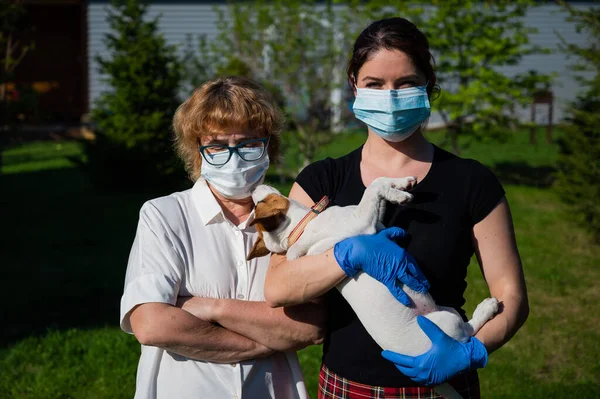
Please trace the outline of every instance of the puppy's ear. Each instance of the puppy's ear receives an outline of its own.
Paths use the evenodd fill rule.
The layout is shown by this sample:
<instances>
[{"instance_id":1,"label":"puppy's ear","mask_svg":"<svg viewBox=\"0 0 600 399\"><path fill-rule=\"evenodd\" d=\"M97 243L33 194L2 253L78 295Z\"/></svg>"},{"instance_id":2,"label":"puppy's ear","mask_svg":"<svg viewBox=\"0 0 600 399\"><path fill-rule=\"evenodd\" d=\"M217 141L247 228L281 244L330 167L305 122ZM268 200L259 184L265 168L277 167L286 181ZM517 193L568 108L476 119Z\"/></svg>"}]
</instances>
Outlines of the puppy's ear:
<instances>
[{"instance_id":1,"label":"puppy's ear","mask_svg":"<svg viewBox=\"0 0 600 399\"><path fill-rule=\"evenodd\" d=\"M259 233L259 237L253 246L250 252L247 256L246 260L248 261L254 258L261 257L269 254L270 252L266 247L264 241L262 234L263 233Z\"/></svg>"},{"instance_id":2,"label":"puppy's ear","mask_svg":"<svg viewBox=\"0 0 600 399\"><path fill-rule=\"evenodd\" d=\"M285 218L285 216L289 208L290 204L288 199L280 195L274 194L269 194L261 201L256 205L255 209L254 220L249 224L252 225L257 224L265 231L269 232L275 230Z\"/></svg>"}]
</instances>

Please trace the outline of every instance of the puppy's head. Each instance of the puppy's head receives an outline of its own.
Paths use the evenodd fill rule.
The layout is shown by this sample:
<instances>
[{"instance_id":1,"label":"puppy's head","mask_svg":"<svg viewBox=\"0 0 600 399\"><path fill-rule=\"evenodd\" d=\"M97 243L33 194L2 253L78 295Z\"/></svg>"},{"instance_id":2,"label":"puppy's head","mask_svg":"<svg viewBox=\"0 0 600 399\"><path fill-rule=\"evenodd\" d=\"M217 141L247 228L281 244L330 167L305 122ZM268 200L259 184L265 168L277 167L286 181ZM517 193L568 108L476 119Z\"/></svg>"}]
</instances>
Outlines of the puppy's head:
<instances>
[{"instance_id":1,"label":"puppy's head","mask_svg":"<svg viewBox=\"0 0 600 399\"><path fill-rule=\"evenodd\" d=\"M284 232L286 224L289 224L287 220L287 213L290 206L290 201L275 189L269 186L261 185L254 190L252 197L255 204L254 219L249 225L256 225L259 237L247 257L247 260L267 255L271 252L284 252L285 250L281 245L281 241L279 232Z\"/></svg>"}]
</instances>

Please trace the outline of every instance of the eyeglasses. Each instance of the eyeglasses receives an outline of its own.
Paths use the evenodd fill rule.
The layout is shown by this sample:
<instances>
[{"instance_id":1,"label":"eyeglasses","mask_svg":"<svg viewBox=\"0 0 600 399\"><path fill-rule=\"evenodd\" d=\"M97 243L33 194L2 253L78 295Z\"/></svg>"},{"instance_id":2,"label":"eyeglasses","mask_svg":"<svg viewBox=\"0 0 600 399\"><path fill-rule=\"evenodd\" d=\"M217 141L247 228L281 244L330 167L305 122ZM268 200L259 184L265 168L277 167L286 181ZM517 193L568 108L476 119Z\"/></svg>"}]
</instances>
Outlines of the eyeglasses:
<instances>
[{"instance_id":1,"label":"eyeglasses","mask_svg":"<svg viewBox=\"0 0 600 399\"><path fill-rule=\"evenodd\" d=\"M253 139L240 143L232 147L219 144L211 144L204 146L199 146L199 150L205 161L214 166L221 166L225 164L230 160L233 153L236 152L244 161L254 161L263 157L270 138L270 137Z\"/></svg>"}]
</instances>

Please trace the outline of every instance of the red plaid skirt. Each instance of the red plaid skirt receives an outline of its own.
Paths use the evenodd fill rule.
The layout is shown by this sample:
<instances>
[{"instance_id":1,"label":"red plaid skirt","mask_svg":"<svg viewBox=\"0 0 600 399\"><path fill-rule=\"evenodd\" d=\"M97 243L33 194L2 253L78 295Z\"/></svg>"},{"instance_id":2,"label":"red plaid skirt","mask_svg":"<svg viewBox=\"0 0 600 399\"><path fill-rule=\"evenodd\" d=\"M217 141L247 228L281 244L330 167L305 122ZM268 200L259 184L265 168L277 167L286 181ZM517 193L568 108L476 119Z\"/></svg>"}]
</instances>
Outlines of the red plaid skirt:
<instances>
[{"instance_id":1,"label":"red plaid skirt","mask_svg":"<svg viewBox=\"0 0 600 399\"><path fill-rule=\"evenodd\" d=\"M445 398L436 393L432 388L426 387L410 387L398 388L374 386L362 384L348 380L337 375L322 364L319 379L318 399L439 399ZM476 370L456 377L449 382L460 395L465 399L480 399L480 393L478 376Z\"/></svg>"}]
</instances>

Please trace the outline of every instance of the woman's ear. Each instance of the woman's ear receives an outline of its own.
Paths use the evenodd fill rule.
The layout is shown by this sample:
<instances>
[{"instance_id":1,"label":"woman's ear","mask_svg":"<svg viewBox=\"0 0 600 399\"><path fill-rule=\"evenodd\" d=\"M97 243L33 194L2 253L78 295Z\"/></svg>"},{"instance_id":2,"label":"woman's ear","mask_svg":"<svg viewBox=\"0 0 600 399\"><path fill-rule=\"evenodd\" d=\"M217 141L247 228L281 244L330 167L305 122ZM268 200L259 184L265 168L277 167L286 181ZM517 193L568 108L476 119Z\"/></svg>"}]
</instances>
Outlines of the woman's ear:
<instances>
[{"instance_id":1,"label":"woman's ear","mask_svg":"<svg viewBox=\"0 0 600 399\"><path fill-rule=\"evenodd\" d=\"M356 80L354 77L350 77L348 81L354 95L355 98L357 94L357 87Z\"/></svg>"}]
</instances>

